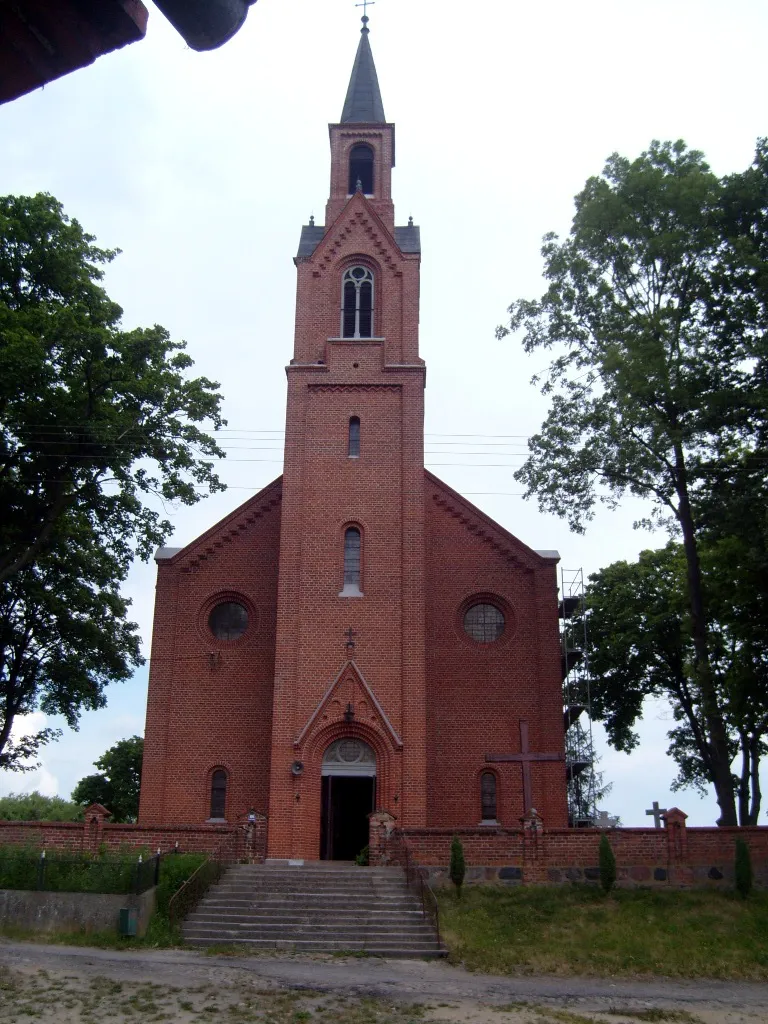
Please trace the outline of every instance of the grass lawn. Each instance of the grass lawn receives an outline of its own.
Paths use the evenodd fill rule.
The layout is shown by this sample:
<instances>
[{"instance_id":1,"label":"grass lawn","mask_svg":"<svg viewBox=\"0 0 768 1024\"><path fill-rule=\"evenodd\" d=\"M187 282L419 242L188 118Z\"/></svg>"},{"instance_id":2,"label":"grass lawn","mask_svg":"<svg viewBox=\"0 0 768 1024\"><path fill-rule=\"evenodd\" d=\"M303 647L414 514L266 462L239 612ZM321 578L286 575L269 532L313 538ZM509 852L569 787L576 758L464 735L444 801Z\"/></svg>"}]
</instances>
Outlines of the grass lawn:
<instances>
[{"instance_id":1,"label":"grass lawn","mask_svg":"<svg viewBox=\"0 0 768 1024\"><path fill-rule=\"evenodd\" d=\"M655 974L676 977L702 977L768 980L768 892L753 893L746 901L727 893L700 891L619 890L606 897L597 887L522 887L468 886L459 899L453 890L439 890L442 939L450 949L450 961L474 970L497 974L530 973L613 975Z\"/></svg>"}]
</instances>

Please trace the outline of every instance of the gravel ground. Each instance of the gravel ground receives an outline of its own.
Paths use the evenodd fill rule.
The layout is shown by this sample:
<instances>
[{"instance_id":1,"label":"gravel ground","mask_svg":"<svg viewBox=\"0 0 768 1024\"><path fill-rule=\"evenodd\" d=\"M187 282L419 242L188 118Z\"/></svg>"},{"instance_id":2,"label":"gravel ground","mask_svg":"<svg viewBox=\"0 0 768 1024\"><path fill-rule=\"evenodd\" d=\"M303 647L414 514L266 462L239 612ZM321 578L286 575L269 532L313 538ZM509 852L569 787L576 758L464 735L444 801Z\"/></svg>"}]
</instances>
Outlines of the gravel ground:
<instances>
[{"instance_id":1,"label":"gravel ground","mask_svg":"<svg viewBox=\"0 0 768 1024\"><path fill-rule=\"evenodd\" d=\"M210 955L188 950L118 951L1 940L0 945L0 1021L10 1024L92 1024L154 1021L180 1024L238 1024L251 1021L269 1024L369 1024L427 1024L585 1024L589 1022L684 1021L711 1024L768 1024L768 984L710 981L685 982L661 979L616 980L595 978L503 977L474 974L441 962L348 957L302 957L285 954L257 957Z\"/></svg>"}]
</instances>

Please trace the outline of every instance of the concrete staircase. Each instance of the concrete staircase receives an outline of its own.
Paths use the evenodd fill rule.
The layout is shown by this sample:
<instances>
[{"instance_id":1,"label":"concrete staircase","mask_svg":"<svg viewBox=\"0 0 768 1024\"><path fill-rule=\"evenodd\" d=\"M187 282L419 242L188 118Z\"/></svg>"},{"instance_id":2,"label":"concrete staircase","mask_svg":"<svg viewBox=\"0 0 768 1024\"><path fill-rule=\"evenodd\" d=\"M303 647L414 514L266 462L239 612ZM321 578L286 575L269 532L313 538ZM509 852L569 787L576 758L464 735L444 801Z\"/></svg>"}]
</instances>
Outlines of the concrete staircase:
<instances>
[{"instance_id":1,"label":"concrete staircase","mask_svg":"<svg viewBox=\"0 0 768 1024\"><path fill-rule=\"evenodd\" d=\"M182 924L185 942L196 945L236 943L253 949L280 949L295 952L316 952L359 951L387 957L440 957L446 951L439 945L429 919L423 916L420 900L407 888L403 869L395 867L361 867L341 862L311 862L299 867L279 864L232 866Z\"/></svg>"}]
</instances>

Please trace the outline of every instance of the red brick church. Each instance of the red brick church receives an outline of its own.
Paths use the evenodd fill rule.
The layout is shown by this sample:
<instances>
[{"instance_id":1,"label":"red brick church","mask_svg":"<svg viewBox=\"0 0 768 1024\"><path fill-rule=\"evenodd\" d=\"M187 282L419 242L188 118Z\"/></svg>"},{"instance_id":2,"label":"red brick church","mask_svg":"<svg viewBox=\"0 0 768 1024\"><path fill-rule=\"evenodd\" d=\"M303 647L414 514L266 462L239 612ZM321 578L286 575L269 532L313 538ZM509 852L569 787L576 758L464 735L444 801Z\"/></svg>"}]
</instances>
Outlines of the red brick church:
<instances>
[{"instance_id":1,"label":"red brick church","mask_svg":"<svg viewBox=\"0 0 768 1024\"><path fill-rule=\"evenodd\" d=\"M549 827L567 826L556 568L557 552L531 550L424 468L424 364L418 348L420 235L414 223L396 227L391 191L396 127L386 121L365 19L340 122L330 125L331 173L325 224L303 226L298 251L295 341L289 364L284 474L189 545L157 551L158 577L139 823L145 826L237 822L252 808L267 816L267 857L352 859L367 843L369 812L385 808L405 829L514 827L534 807Z\"/></svg>"}]
</instances>

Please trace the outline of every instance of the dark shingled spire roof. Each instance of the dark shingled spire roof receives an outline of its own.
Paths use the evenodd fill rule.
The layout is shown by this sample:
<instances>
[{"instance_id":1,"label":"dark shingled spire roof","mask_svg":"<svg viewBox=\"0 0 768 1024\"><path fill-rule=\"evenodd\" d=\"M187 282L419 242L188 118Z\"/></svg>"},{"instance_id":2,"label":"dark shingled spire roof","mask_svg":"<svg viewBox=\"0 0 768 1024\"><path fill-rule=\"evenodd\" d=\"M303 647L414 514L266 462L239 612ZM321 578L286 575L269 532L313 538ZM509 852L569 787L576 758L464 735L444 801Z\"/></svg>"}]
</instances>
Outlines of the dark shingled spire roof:
<instances>
[{"instance_id":1,"label":"dark shingled spire roof","mask_svg":"<svg viewBox=\"0 0 768 1024\"><path fill-rule=\"evenodd\" d=\"M375 67L368 37L369 31L367 27L368 17L362 16L363 26L340 122L386 123L384 111Z\"/></svg>"}]
</instances>

